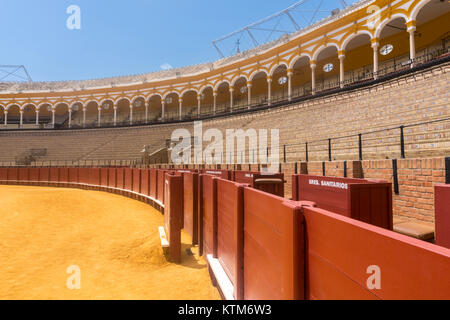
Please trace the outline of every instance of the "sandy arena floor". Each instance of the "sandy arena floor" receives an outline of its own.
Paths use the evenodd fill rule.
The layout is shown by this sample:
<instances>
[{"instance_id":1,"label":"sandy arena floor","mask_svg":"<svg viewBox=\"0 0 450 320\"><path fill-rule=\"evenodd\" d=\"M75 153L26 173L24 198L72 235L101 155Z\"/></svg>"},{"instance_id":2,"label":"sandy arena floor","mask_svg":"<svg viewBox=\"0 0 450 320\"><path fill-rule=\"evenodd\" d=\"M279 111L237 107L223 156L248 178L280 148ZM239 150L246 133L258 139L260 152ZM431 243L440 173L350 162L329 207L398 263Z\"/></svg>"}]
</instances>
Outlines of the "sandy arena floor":
<instances>
[{"instance_id":1,"label":"sandy arena floor","mask_svg":"<svg viewBox=\"0 0 450 320\"><path fill-rule=\"evenodd\" d=\"M106 193L73 189L11 186L0 186L0 299L179 299L220 299L218 292L212 285L205 262L196 255L197 249L193 249L194 255L187 255L189 237L183 233L183 265L177 265L167 262L160 246L158 226L163 225L163 216L149 205L123 197ZM67 268L72 265L79 266L81 273L81 290L70 290L67 286L67 279L72 275L67 273Z\"/></svg>"}]
</instances>

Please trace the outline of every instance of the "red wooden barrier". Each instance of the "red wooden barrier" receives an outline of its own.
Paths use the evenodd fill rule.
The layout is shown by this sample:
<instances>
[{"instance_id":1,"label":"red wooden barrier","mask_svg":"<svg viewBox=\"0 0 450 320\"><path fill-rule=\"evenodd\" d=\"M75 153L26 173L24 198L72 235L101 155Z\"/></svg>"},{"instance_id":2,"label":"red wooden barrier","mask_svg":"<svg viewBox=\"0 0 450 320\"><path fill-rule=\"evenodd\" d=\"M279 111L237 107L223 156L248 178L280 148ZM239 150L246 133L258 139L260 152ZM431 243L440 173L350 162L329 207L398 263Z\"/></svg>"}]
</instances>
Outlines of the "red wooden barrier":
<instances>
[{"instance_id":1,"label":"red wooden barrier","mask_svg":"<svg viewBox=\"0 0 450 320\"><path fill-rule=\"evenodd\" d=\"M6 180L11 181L18 181L18 168L8 168L8 176L7 174L8 179Z\"/></svg>"},{"instance_id":2,"label":"red wooden barrier","mask_svg":"<svg viewBox=\"0 0 450 320\"><path fill-rule=\"evenodd\" d=\"M50 176L50 172L49 168L39 168L39 182L49 182Z\"/></svg>"},{"instance_id":3,"label":"red wooden barrier","mask_svg":"<svg viewBox=\"0 0 450 320\"><path fill-rule=\"evenodd\" d=\"M242 171L233 171L232 174L232 180L238 183L247 184L256 189L279 196L284 197L284 173L276 174L261 174L260 172Z\"/></svg>"},{"instance_id":4,"label":"red wooden barrier","mask_svg":"<svg viewBox=\"0 0 450 320\"><path fill-rule=\"evenodd\" d=\"M117 168L116 173L116 185L118 189L124 189L124 168Z\"/></svg>"},{"instance_id":5,"label":"red wooden barrier","mask_svg":"<svg viewBox=\"0 0 450 320\"><path fill-rule=\"evenodd\" d=\"M101 168L100 171L100 185L104 187L108 187L109 185L109 169L107 168Z\"/></svg>"},{"instance_id":6,"label":"red wooden barrier","mask_svg":"<svg viewBox=\"0 0 450 320\"><path fill-rule=\"evenodd\" d=\"M165 178L165 170L157 170L157 184L156 199L162 203L164 204L164 198L165 192L164 193L165 184L164 186Z\"/></svg>"},{"instance_id":7,"label":"red wooden barrier","mask_svg":"<svg viewBox=\"0 0 450 320\"><path fill-rule=\"evenodd\" d=\"M364 223L320 209L312 208L304 208L304 214L307 230L306 250L307 254L307 296L311 299L448 299L450 295L450 250L387 230Z\"/></svg>"},{"instance_id":8,"label":"red wooden barrier","mask_svg":"<svg viewBox=\"0 0 450 320\"><path fill-rule=\"evenodd\" d=\"M72 183L79 183L79 168L69 168L69 182Z\"/></svg>"},{"instance_id":9,"label":"red wooden barrier","mask_svg":"<svg viewBox=\"0 0 450 320\"><path fill-rule=\"evenodd\" d=\"M393 226L392 203L392 184L385 181L342 178L327 177L306 175L294 175L292 181L292 194L294 200L302 201L303 200L315 202L319 208L343 215L361 221L392 230Z\"/></svg>"},{"instance_id":10,"label":"red wooden barrier","mask_svg":"<svg viewBox=\"0 0 450 320\"><path fill-rule=\"evenodd\" d=\"M303 221L301 204L246 187L244 191L244 251L243 255L244 271L244 300L281 300L304 299L304 238Z\"/></svg>"},{"instance_id":11,"label":"red wooden barrier","mask_svg":"<svg viewBox=\"0 0 450 320\"><path fill-rule=\"evenodd\" d=\"M232 172L229 170L202 170L202 173L205 174L216 176L216 177L227 180L231 180L232 178Z\"/></svg>"},{"instance_id":12,"label":"red wooden barrier","mask_svg":"<svg viewBox=\"0 0 450 320\"><path fill-rule=\"evenodd\" d=\"M79 183L84 184L89 184L89 168L79 168Z\"/></svg>"},{"instance_id":13,"label":"red wooden barrier","mask_svg":"<svg viewBox=\"0 0 450 320\"><path fill-rule=\"evenodd\" d=\"M29 181L34 182L38 182L39 180L39 168L30 168L29 171ZM0 180L2 180L1 177Z\"/></svg>"},{"instance_id":14,"label":"red wooden barrier","mask_svg":"<svg viewBox=\"0 0 450 320\"><path fill-rule=\"evenodd\" d=\"M198 211L198 181L199 177L198 173L184 173L183 176L183 225L184 229L191 237L193 246L198 244L198 218L199 220Z\"/></svg>"},{"instance_id":15,"label":"red wooden barrier","mask_svg":"<svg viewBox=\"0 0 450 320\"><path fill-rule=\"evenodd\" d=\"M49 169L49 182L59 182L59 168L53 168L53 167Z\"/></svg>"},{"instance_id":16,"label":"red wooden barrier","mask_svg":"<svg viewBox=\"0 0 450 320\"><path fill-rule=\"evenodd\" d=\"M128 191L132 191L133 185L133 180L132 169L130 168L125 168L124 171L124 189Z\"/></svg>"},{"instance_id":17,"label":"red wooden barrier","mask_svg":"<svg viewBox=\"0 0 450 320\"><path fill-rule=\"evenodd\" d=\"M108 187L112 188L116 188L116 168L109 168L108 171Z\"/></svg>"},{"instance_id":18,"label":"red wooden barrier","mask_svg":"<svg viewBox=\"0 0 450 320\"><path fill-rule=\"evenodd\" d=\"M30 181L29 180L29 169L27 168L19 168L18 171L18 180L24 182Z\"/></svg>"},{"instance_id":19,"label":"red wooden barrier","mask_svg":"<svg viewBox=\"0 0 450 320\"><path fill-rule=\"evenodd\" d=\"M165 191L165 198L166 200L164 214L164 228L167 239L169 243L169 256L171 261L177 263L181 263L181 242L182 208L180 200L182 196L182 177L168 174L166 174L164 181L166 186Z\"/></svg>"},{"instance_id":20,"label":"red wooden barrier","mask_svg":"<svg viewBox=\"0 0 450 320\"><path fill-rule=\"evenodd\" d=\"M132 191L133 191L137 193L141 193L141 169L135 168L132 171L132 182L133 180Z\"/></svg>"},{"instance_id":21,"label":"red wooden barrier","mask_svg":"<svg viewBox=\"0 0 450 320\"><path fill-rule=\"evenodd\" d=\"M140 188L140 192L141 194L149 196L149 188L150 184L149 175L149 170L147 169L142 169L141 172L140 179L141 177Z\"/></svg>"},{"instance_id":22,"label":"red wooden barrier","mask_svg":"<svg viewBox=\"0 0 450 320\"><path fill-rule=\"evenodd\" d=\"M59 182L62 183L68 183L69 181L69 168L63 167L65 168L60 167L62 168L59 168Z\"/></svg>"},{"instance_id":23,"label":"red wooden barrier","mask_svg":"<svg viewBox=\"0 0 450 320\"><path fill-rule=\"evenodd\" d=\"M89 184L93 186L100 186L100 168L89 168Z\"/></svg>"},{"instance_id":24,"label":"red wooden barrier","mask_svg":"<svg viewBox=\"0 0 450 320\"><path fill-rule=\"evenodd\" d=\"M151 197L156 200L157 198L157 187L158 183L157 182L157 178L158 174L157 173L157 169L150 169L149 171L150 189L150 197Z\"/></svg>"},{"instance_id":25,"label":"red wooden barrier","mask_svg":"<svg viewBox=\"0 0 450 320\"><path fill-rule=\"evenodd\" d=\"M244 235L243 230L244 219L243 212L244 206L243 199L243 186L227 180L219 179L217 181L217 256L220 263L234 287L235 291L234 295L236 299L240 300L244 298L243 285L244 281L243 276L243 254L244 246L243 239Z\"/></svg>"},{"instance_id":26,"label":"red wooden barrier","mask_svg":"<svg viewBox=\"0 0 450 320\"><path fill-rule=\"evenodd\" d=\"M436 240L436 244L443 247L450 248L450 185L440 184L435 186L435 226Z\"/></svg>"},{"instance_id":27,"label":"red wooden barrier","mask_svg":"<svg viewBox=\"0 0 450 320\"><path fill-rule=\"evenodd\" d=\"M199 251L200 255L212 254L217 259L217 182L217 178L209 175L200 175L199 182L199 235Z\"/></svg>"},{"instance_id":28,"label":"red wooden barrier","mask_svg":"<svg viewBox=\"0 0 450 320\"><path fill-rule=\"evenodd\" d=\"M0 168L0 181L7 181L8 179L8 168Z\"/></svg>"}]
</instances>

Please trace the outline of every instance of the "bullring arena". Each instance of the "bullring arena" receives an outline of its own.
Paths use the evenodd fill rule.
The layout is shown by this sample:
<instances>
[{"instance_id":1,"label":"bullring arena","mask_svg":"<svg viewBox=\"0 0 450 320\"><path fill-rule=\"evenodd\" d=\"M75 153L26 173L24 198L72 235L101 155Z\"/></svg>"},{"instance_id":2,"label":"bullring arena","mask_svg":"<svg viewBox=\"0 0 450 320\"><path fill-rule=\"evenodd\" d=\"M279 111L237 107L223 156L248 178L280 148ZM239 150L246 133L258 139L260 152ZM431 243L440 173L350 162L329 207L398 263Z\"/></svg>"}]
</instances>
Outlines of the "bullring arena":
<instances>
[{"instance_id":1,"label":"bullring arena","mask_svg":"<svg viewBox=\"0 0 450 320\"><path fill-rule=\"evenodd\" d=\"M273 42L214 62L142 75L82 81L13 83L0 83L0 250L0 299L213 299L240 300L381 299L450 299L450 126L448 93L450 88L450 3L439 0L363 0L326 19ZM208 133L215 132L214 137L230 138L230 128L244 132L244 149L233 142L231 149L221 141L211 151ZM277 130L279 141L268 138L263 149L251 147L252 133ZM176 130L182 128L196 145L184 147L178 154ZM68 277L79 268L82 287L70 288ZM276 158L276 171L267 171ZM375 5L380 9L375 12L367 9Z\"/></svg>"}]
</instances>

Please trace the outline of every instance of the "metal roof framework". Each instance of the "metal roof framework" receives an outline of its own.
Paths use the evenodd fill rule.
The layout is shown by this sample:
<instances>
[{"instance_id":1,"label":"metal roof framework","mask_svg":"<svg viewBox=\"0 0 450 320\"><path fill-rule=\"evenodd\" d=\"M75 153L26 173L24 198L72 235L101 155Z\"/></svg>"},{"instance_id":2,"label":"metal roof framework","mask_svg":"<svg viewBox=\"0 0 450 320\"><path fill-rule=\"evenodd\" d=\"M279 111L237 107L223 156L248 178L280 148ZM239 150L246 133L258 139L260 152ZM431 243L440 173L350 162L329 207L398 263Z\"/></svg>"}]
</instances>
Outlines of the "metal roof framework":
<instances>
[{"instance_id":1,"label":"metal roof framework","mask_svg":"<svg viewBox=\"0 0 450 320\"><path fill-rule=\"evenodd\" d=\"M0 82L13 81L19 81L32 82L32 79L24 65L0 65Z\"/></svg>"},{"instance_id":2,"label":"metal roof framework","mask_svg":"<svg viewBox=\"0 0 450 320\"><path fill-rule=\"evenodd\" d=\"M349 6L345 0L301 0L285 9L272 15L213 41L212 43L221 58L233 55L242 51L248 50L277 39L281 38L282 36L296 32L306 27L323 18L339 13L341 9L344 9ZM229 53L230 46L232 49Z\"/></svg>"}]
</instances>

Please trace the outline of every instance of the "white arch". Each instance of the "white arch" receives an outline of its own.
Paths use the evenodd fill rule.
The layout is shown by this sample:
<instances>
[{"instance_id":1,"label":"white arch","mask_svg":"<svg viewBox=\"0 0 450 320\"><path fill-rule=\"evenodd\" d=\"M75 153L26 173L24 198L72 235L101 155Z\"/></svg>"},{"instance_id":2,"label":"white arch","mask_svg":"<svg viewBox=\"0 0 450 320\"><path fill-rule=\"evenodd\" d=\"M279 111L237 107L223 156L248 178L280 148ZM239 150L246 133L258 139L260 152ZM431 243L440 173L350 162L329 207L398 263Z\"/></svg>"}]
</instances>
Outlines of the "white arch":
<instances>
[{"instance_id":1,"label":"white arch","mask_svg":"<svg viewBox=\"0 0 450 320\"><path fill-rule=\"evenodd\" d=\"M23 109L25 109L25 107L30 105L34 107L35 111L37 108L36 104L31 102L26 102L28 103L24 103L22 106Z\"/></svg>"},{"instance_id":2,"label":"white arch","mask_svg":"<svg viewBox=\"0 0 450 320\"><path fill-rule=\"evenodd\" d=\"M172 94L176 94L178 98L180 98L180 94L176 91L171 91L167 92L163 95L162 100L165 101L168 96Z\"/></svg>"},{"instance_id":3,"label":"white arch","mask_svg":"<svg viewBox=\"0 0 450 320\"><path fill-rule=\"evenodd\" d=\"M308 57L308 61L311 61L311 57L310 55L306 53L302 53L302 54L296 56L291 62L289 66L289 69L293 69L296 63L301 59L306 57L307 59Z\"/></svg>"},{"instance_id":4,"label":"white arch","mask_svg":"<svg viewBox=\"0 0 450 320\"><path fill-rule=\"evenodd\" d=\"M255 76L260 73L265 73L267 77L269 75L267 71L264 69L257 69L259 70L255 70L249 77L250 81L253 81Z\"/></svg>"},{"instance_id":5,"label":"white arch","mask_svg":"<svg viewBox=\"0 0 450 320\"><path fill-rule=\"evenodd\" d=\"M234 86L238 80L243 79L245 79L247 83L249 80L247 79L249 79L246 75L242 74L240 75L239 75L233 78L231 82L231 86L233 86L234 88Z\"/></svg>"},{"instance_id":6,"label":"white arch","mask_svg":"<svg viewBox=\"0 0 450 320\"><path fill-rule=\"evenodd\" d=\"M111 101L113 104L114 106L115 102L113 98L105 98L103 99L99 102L99 106L103 106L104 103L108 101Z\"/></svg>"},{"instance_id":7,"label":"white arch","mask_svg":"<svg viewBox=\"0 0 450 320\"><path fill-rule=\"evenodd\" d=\"M289 67L287 63L285 62L281 62L281 63L274 65L270 71L269 69L269 75L272 76L273 76L274 73L277 68L279 68L279 67L284 65L287 68L285 69L289 69Z\"/></svg>"},{"instance_id":8,"label":"white arch","mask_svg":"<svg viewBox=\"0 0 450 320\"><path fill-rule=\"evenodd\" d=\"M7 105L5 109L7 111L9 111L9 108L13 106L18 106L20 111L21 109L22 111L22 106L20 104L16 103L11 103Z\"/></svg>"},{"instance_id":9,"label":"white arch","mask_svg":"<svg viewBox=\"0 0 450 320\"><path fill-rule=\"evenodd\" d=\"M225 79L223 80L221 80L217 82L213 89L213 91L218 91L219 88L222 84L227 83L230 87L231 85L231 84L229 80Z\"/></svg>"},{"instance_id":10,"label":"white arch","mask_svg":"<svg viewBox=\"0 0 450 320\"><path fill-rule=\"evenodd\" d=\"M191 92L195 92L198 96L199 92L196 88L188 88L181 92L180 96L183 97L186 93Z\"/></svg>"},{"instance_id":11,"label":"white arch","mask_svg":"<svg viewBox=\"0 0 450 320\"><path fill-rule=\"evenodd\" d=\"M129 104L131 104L131 100L127 97L121 97L117 98L114 102L114 104L118 105L117 104L121 101L124 100L128 101Z\"/></svg>"},{"instance_id":12,"label":"white arch","mask_svg":"<svg viewBox=\"0 0 450 320\"><path fill-rule=\"evenodd\" d=\"M152 93L148 95L147 94L146 101L149 101L152 97L157 96L159 96L162 101L162 95L159 93Z\"/></svg>"},{"instance_id":13,"label":"white arch","mask_svg":"<svg viewBox=\"0 0 450 320\"><path fill-rule=\"evenodd\" d=\"M314 53L313 52L312 60L317 61L317 59L320 53L326 49L330 47L335 47L338 52L340 50L339 46L335 43L331 42L332 43L328 43L325 45L323 45L316 49Z\"/></svg>"},{"instance_id":14,"label":"white arch","mask_svg":"<svg viewBox=\"0 0 450 320\"><path fill-rule=\"evenodd\" d=\"M419 13L422 8L433 0L423 0L417 4L411 12L409 19L409 20L406 21L416 20L417 17Z\"/></svg>"},{"instance_id":15,"label":"white arch","mask_svg":"<svg viewBox=\"0 0 450 320\"><path fill-rule=\"evenodd\" d=\"M83 106L83 102L78 100L76 101L75 101L70 104L70 108L73 109L73 107L77 104L81 104L81 106Z\"/></svg>"},{"instance_id":16,"label":"white arch","mask_svg":"<svg viewBox=\"0 0 450 320\"><path fill-rule=\"evenodd\" d=\"M135 96L131 101L132 105L133 104L137 101L137 99L141 98L145 101L144 102L146 101L146 97L142 95L137 95L139 96Z\"/></svg>"},{"instance_id":17,"label":"white arch","mask_svg":"<svg viewBox=\"0 0 450 320\"><path fill-rule=\"evenodd\" d=\"M203 94L206 89L209 88L211 88L214 92L214 86L212 84L208 84L206 85L205 85L202 87L201 88L199 91L200 94Z\"/></svg>"},{"instance_id":18,"label":"white arch","mask_svg":"<svg viewBox=\"0 0 450 320\"><path fill-rule=\"evenodd\" d=\"M398 18L403 18L405 21L405 25L408 20L408 17L402 13L397 13L393 15L388 19L383 20L377 27L374 34L374 38L380 38L380 35L385 26L390 22Z\"/></svg>"},{"instance_id":19,"label":"white arch","mask_svg":"<svg viewBox=\"0 0 450 320\"><path fill-rule=\"evenodd\" d=\"M41 108L42 107L46 105L49 105L53 110L53 105L51 103L47 102L42 102L44 103L40 103L37 107L36 110L40 110Z\"/></svg>"},{"instance_id":20,"label":"white arch","mask_svg":"<svg viewBox=\"0 0 450 320\"><path fill-rule=\"evenodd\" d=\"M361 30L356 33L353 33L343 40L341 47L339 50L346 50L347 45L354 39L360 36L364 35L368 35L370 40L373 39L372 38L372 34L369 31L365 30ZM370 45L370 41L369 42L368 44Z\"/></svg>"}]
</instances>

